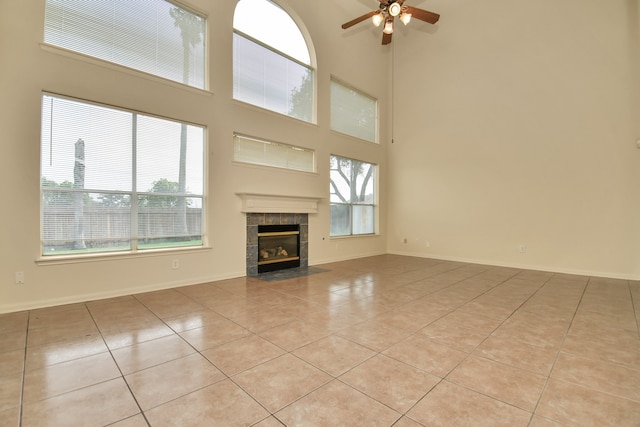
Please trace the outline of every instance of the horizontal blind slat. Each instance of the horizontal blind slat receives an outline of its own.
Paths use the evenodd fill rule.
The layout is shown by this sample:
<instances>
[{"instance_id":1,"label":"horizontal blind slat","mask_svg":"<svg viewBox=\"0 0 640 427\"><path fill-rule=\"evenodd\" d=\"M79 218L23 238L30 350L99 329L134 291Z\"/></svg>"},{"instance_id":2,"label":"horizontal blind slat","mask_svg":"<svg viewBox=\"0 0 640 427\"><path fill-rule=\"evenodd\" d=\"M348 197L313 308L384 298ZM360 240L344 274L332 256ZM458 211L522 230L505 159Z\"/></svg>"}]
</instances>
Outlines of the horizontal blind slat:
<instances>
[{"instance_id":1,"label":"horizontal blind slat","mask_svg":"<svg viewBox=\"0 0 640 427\"><path fill-rule=\"evenodd\" d=\"M205 85L205 59L206 21L204 17L193 13L164 0L150 0L131 2L123 2L115 0L46 0L44 42L57 46L203 89ZM185 41L182 36L188 37L189 50L185 50ZM189 66L185 67L185 61Z\"/></svg>"}]
</instances>

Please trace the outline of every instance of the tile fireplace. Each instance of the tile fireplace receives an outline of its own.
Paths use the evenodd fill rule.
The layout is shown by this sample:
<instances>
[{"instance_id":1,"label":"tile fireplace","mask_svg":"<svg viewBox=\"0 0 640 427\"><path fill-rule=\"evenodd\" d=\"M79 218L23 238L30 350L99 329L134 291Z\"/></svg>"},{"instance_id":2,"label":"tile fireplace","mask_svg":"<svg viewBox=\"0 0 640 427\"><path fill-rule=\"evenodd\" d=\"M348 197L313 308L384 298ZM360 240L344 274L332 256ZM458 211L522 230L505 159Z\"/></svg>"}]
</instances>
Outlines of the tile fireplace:
<instances>
[{"instance_id":1,"label":"tile fireplace","mask_svg":"<svg viewBox=\"0 0 640 427\"><path fill-rule=\"evenodd\" d=\"M246 276L256 276L263 272L300 267L306 269L308 265L309 214L317 214L320 197L261 194L253 193L235 193L242 201L241 212L246 213Z\"/></svg>"},{"instance_id":2,"label":"tile fireplace","mask_svg":"<svg viewBox=\"0 0 640 427\"><path fill-rule=\"evenodd\" d=\"M288 213L269 213L265 214L257 213L247 213L247 231L246 272L247 276L255 276L261 273L283 269L308 266L308 214Z\"/></svg>"}]
</instances>

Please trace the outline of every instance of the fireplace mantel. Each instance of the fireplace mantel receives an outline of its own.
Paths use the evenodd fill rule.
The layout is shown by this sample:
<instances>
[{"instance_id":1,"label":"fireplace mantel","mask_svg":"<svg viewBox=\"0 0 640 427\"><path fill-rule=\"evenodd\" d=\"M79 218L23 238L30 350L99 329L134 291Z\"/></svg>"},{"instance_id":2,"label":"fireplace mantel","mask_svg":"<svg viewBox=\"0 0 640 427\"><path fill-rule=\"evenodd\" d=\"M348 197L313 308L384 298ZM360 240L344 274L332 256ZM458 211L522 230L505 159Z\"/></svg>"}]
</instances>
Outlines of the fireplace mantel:
<instances>
[{"instance_id":1,"label":"fireplace mantel","mask_svg":"<svg viewBox=\"0 0 640 427\"><path fill-rule=\"evenodd\" d=\"M321 199L320 197L296 196L277 195L250 193L236 193L237 196L241 198L242 202L241 212L246 213L317 213L318 209L318 204Z\"/></svg>"}]
</instances>

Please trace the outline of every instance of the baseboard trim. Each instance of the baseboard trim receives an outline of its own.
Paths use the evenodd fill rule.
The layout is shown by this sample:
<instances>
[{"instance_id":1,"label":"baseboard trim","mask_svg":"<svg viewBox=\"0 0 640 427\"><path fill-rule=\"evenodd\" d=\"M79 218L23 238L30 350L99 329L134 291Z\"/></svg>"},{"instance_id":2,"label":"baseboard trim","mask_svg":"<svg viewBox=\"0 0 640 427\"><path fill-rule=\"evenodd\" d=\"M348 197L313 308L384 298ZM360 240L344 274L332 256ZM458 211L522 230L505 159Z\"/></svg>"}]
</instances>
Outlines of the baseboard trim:
<instances>
[{"instance_id":1,"label":"baseboard trim","mask_svg":"<svg viewBox=\"0 0 640 427\"><path fill-rule=\"evenodd\" d=\"M635 281L640 280L640 276L628 275L623 274L574 269L567 269L554 267L514 263L505 263L488 260L462 257L453 257L429 254L419 254L410 252L398 251L390 251L389 254L414 257L440 260L445 261L461 262L499 267L512 268L540 271L554 273L596 277Z\"/></svg>"},{"instance_id":2,"label":"baseboard trim","mask_svg":"<svg viewBox=\"0 0 640 427\"><path fill-rule=\"evenodd\" d=\"M136 287L120 289L113 291L81 294L58 298L44 299L17 304L12 304L0 305L0 313L9 313L27 310L85 302L105 299L148 292L170 289L179 287L224 280L246 276L245 272L230 273L223 275L195 278L185 281L181 281L165 282Z\"/></svg>"},{"instance_id":3,"label":"baseboard trim","mask_svg":"<svg viewBox=\"0 0 640 427\"><path fill-rule=\"evenodd\" d=\"M373 253L362 254L355 256L348 256L322 259L318 259L310 260L309 263L310 266L321 266L322 264L326 264L357 259L370 257L384 255L388 252L371 252Z\"/></svg>"}]
</instances>

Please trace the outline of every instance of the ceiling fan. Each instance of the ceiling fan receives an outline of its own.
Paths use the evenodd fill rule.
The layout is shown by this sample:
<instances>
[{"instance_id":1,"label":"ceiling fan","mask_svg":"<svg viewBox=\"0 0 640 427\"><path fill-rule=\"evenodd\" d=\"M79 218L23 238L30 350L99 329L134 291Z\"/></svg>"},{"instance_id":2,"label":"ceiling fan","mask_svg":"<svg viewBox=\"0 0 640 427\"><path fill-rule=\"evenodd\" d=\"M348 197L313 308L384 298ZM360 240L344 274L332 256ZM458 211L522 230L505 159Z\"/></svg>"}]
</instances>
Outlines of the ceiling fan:
<instances>
[{"instance_id":1,"label":"ceiling fan","mask_svg":"<svg viewBox=\"0 0 640 427\"><path fill-rule=\"evenodd\" d=\"M439 19L441 15L418 8L404 5L405 0L379 0L379 8L352 20L342 25L342 29L346 29L367 19L372 18L373 25L379 26L384 22L382 41L382 46L391 43L394 23L394 18L398 16L402 23L407 25L412 18L418 19L431 24L435 24Z\"/></svg>"}]
</instances>

